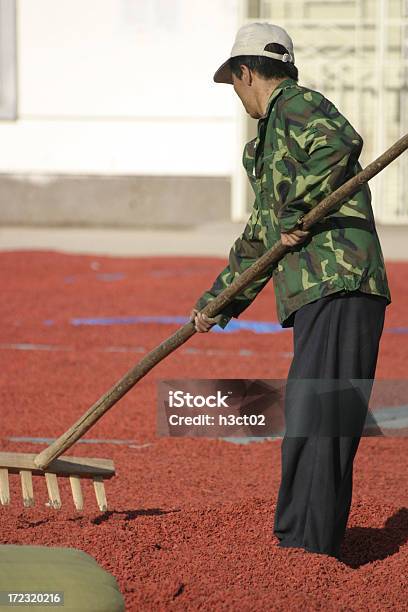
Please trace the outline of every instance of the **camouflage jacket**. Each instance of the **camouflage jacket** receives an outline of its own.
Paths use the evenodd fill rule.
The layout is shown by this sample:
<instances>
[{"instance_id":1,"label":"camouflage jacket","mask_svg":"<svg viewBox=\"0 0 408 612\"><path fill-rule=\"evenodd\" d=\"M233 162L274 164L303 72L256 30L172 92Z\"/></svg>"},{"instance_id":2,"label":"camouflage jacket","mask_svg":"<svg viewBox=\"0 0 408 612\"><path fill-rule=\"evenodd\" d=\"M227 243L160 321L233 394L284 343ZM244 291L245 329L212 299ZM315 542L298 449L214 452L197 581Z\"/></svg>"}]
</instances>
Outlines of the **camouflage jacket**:
<instances>
[{"instance_id":1,"label":"camouflage jacket","mask_svg":"<svg viewBox=\"0 0 408 612\"><path fill-rule=\"evenodd\" d=\"M258 121L258 135L244 147L243 162L255 195L253 210L242 234L231 248L228 264L197 302L196 307L201 309L278 240L282 233L294 229L300 217L361 169L358 159L363 145L362 139L336 107L320 93L300 86L292 79L288 78L281 82L269 99L265 115ZM305 242L293 248L263 276L256 280L222 311L220 326L225 327L231 317L236 317L247 308L269 279L273 278L279 320L283 327L293 326L293 315L301 306L335 292L359 290L366 293L384 296L391 302L382 252L374 223L369 186L365 185L312 228L310 236Z\"/></svg>"}]
</instances>

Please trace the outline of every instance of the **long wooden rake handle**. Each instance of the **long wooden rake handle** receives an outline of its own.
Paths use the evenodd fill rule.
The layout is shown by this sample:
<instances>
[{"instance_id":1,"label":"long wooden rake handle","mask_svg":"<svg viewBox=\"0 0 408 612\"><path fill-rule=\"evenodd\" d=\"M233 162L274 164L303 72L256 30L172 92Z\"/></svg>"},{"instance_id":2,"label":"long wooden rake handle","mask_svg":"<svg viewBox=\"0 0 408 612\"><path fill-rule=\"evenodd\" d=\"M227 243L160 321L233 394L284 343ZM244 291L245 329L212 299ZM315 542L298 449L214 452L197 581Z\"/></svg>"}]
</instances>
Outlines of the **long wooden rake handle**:
<instances>
[{"instance_id":1,"label":"long wooden rake handle","mask_svg":"<svg viewBox=\"0 0 408 612\"><path fill-rule=\"evenodd\" d=\"M77 422L48 447L34 458L34 462L39 468L44 470L55 459L68 449L80 438L143 377L156 365L196 333L193 322L188 322L146 355L92 406L79 418ZM408 134L400 139L383 154L358 174L350 179L334 192L323 200L302 218L301 227L306 230L322 219L340 202L351 195L405 151L408 147ZM284 256L288 249L279 240L275 245L246 270L201 311L210 317L216 316L240 293L254 280Z\"/></svg>"}]
</instances>

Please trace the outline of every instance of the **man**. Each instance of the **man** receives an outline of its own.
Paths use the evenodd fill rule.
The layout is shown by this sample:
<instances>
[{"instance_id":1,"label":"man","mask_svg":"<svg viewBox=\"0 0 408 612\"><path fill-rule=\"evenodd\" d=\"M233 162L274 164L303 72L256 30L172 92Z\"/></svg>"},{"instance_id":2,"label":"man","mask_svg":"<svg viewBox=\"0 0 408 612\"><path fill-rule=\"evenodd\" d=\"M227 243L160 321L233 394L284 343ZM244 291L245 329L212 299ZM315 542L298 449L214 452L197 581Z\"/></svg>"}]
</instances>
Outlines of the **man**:
<instances>
[{"instance_id":1,"label":"man","mask_svg":"<svg viewBox=\"0 0 408 612\"><path fill-rule=\"evenodd\" d=\"M217 277L212 287L201 296L191 313L197 332L207 332L216 323L224 327L248 307L269 280L273 278L279 320L282 327L294 327L294 355L287 382L305 380L374 379L375 371L386 306L391 301L382 253L375 227L369 187L365 185L308 232L302 230L301 219L313 207L361 169L358 159L362 148L363 140L337 108L320 93L299 86L292 41L283 28L266 23L252 23L239 29L230 57L215 73L214 82L231 83L247 113L258 120L258 136L244 148L243 163L255 194L254 206L246 227L231 249L228 266ZM289 399L287 394L285 409L286 433L282 443L282 476L275 516L274 531L281 547L294 547L338 557L345 531L351 503L353 461L360 439L361 430L342 435L318 435L288 434L288 422L295 429L309 411L311 403L298 394ZM212 319L198 312L279 239L289 248L285 256L238 296L216 317Z\"/></svg>"}]
</instances>

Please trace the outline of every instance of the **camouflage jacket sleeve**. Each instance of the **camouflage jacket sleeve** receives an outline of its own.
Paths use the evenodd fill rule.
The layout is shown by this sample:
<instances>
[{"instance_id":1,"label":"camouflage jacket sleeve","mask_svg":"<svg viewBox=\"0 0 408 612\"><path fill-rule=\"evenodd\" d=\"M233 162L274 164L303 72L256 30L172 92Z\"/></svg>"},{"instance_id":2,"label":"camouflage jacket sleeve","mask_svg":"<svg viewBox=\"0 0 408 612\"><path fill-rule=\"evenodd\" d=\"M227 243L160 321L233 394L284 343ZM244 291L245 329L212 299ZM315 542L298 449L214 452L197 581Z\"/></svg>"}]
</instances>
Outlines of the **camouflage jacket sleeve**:
<instances>
[{"instance_id":1,"label":"camouflage jacket sleeve","mask_svg":"<svg viewBox=\"0 0 408 612\"><path fill-rule=\"evenodd\" d=\"M255 207L243 232L233 245L229 254L229 263L216 278L211 288L205 292L196 303L195 308L201 310L207 303L213 299L227 287L231 284L233 280L249 267L261 256L265 253L266 248L262 239L254 237L257 216L258 212ZM261 276L253 282L227 306L223 310L218 324L223 328L226 326L232 317L237 317L249 306L271 277L273 272L273 266L268 272Z\"/></svg>"},{"instance_id":2,"label":"camouflage jacket sleeve","mask_svg":"<svg viewBox=\"0 0 408 612\"><path fill-rule=\"evenodd\" d=\"M296 106L296 97L287 103L283 110L288 119L285 123L285 134L288 154L282 157L281 166L282 176L275 186L275 197L279 202L277 217L282 232L288 232L295 228L298 220L325 197L335 190L348 179L349 168L354 165L360 154L363 143L362 139L350 124L341 116L332 115L321 102L314 106L314 99L305 113L300 114ZM296 120L291 121L292 112Z\"/></svg>"}]
</instances>

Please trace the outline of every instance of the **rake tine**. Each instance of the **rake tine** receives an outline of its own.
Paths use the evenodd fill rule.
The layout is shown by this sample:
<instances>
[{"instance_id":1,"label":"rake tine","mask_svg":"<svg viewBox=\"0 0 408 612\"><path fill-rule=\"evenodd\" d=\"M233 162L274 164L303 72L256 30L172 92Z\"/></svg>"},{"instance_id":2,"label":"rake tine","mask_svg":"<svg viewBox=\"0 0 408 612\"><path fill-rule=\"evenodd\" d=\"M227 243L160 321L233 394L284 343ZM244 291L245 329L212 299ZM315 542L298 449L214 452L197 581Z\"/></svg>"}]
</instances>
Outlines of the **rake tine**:
<instances>
[{"instance_id":1,"label":"rake tine","mask_svg":"<svg viewBox=\"0 0 408 612\"><path fill-rule=\"evenodd\" d=\"M70 476L69 479L70 481L72 494L75 507L79 511L83 510L83 498L80 480L80 478L76 476Z\"/></svg>"},{"instance_id":2,"label":"rake tine","mask_svg":"<svg viewBox=\"0 0 408 612\"><path fill-rule=\"evenodd\" d=\"M10 495L8 475L8 470L4 468L0 468L0 503L3 505L8 505L10 502Z\"/></svg>"},{"instance_id":3,"label":"rake tine","mask_svg":"<svg viewBox=\"0 0 408 612\"><path fill-rule=\"evenodd\" d=\"M20 476L22 489L23 501L24 507L31 507L35 505L34 498L32 476L31 470L20 470Z\"/></svg>"},{"instance_id":4,"label":"rake tine","mask_svg":"<svg viewBox=\"0 0 408 612\"><path fill-rule=\"evenodd\" d=\"M59 489L58 482L56 474L52 473L45 473L45 476L49 500L47 504L48 506L59 510L62 506Z\"/></svg>"},{"instance_id":5,"label":"rake tine","mask_svg":"<svg viewBox=\"0 0 408 612\"><path fill-rule=\"evenodd\" d=\"M108 510L106 495L103 478L100 476L95 476L93 479L93 483L96 497L99 509L104 512Z\"/></svg>"}]
</instances>

